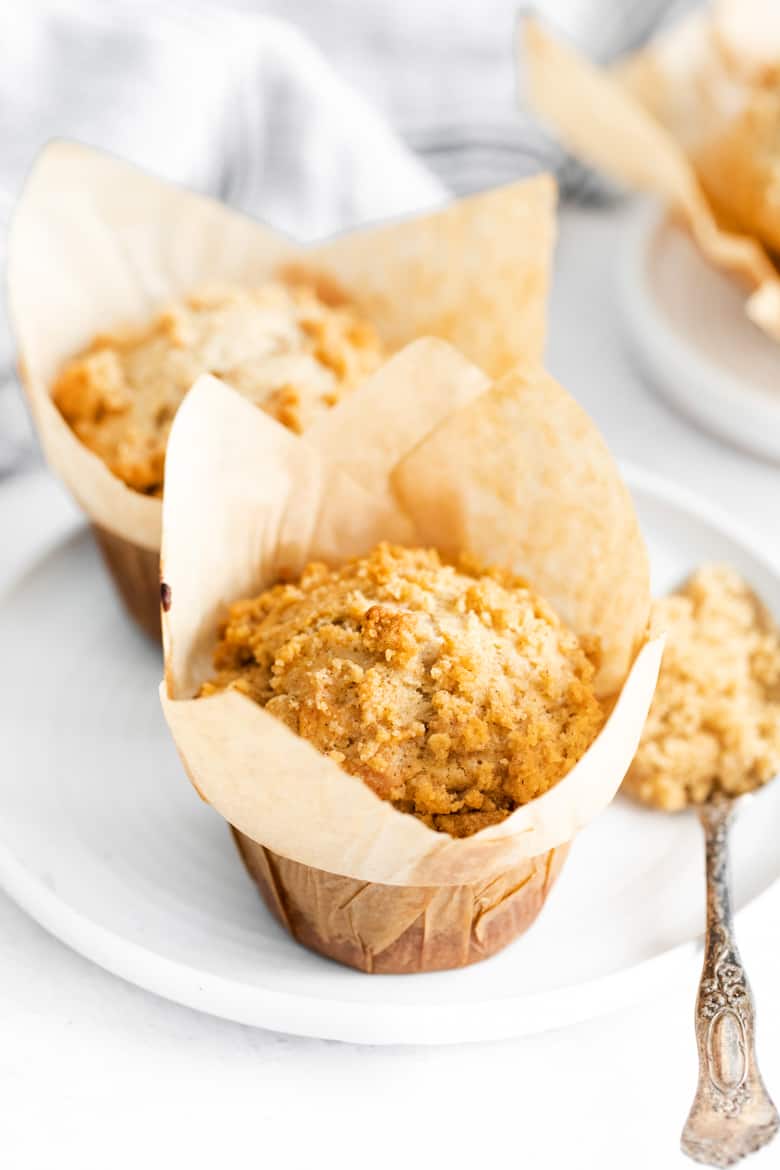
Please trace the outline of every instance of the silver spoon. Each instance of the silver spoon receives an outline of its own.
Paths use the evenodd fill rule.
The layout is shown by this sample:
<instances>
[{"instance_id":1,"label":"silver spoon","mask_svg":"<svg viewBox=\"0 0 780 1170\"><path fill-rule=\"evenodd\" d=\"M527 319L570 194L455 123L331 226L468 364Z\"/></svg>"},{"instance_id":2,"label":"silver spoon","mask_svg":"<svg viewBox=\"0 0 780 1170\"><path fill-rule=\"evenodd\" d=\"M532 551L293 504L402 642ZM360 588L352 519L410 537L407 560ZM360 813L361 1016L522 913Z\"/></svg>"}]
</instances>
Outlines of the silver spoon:
<instances>
[{"instance_id":1,"label":"silver spoon","mask_svg":"<svg viewBox=\"0 0 780 1170\"><path fill-rule=\"evenodd\" d=\"M695 1097L681 1137L681 1150L695 1161L718 1167L730 1166L769 1143L780 1127L780 1117L766 1089L757 1064L755 1049L755 1011L752 995L735 940L729 889L728 832L736 799L717 794L699 808L698 813L705 834L707 902L704 960L695 1009L695 1028L699 1059L699 1078Z\"/></svg>"}]
</instances>

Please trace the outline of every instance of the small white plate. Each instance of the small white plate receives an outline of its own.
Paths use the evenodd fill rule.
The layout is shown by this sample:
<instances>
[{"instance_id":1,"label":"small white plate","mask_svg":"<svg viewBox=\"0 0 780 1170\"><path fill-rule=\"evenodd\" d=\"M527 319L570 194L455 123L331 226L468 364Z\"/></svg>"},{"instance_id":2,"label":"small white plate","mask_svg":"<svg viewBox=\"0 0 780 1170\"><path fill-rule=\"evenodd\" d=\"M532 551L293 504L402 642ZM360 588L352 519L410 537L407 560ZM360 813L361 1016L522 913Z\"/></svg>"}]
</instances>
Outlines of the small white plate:
<instances>
[{"instance_id":1,"label":"small white plate","mask_svg":"<svg viewBox=\"0 0 780 1170\"><path fill-rule=\"evenodd\" d=\"M269 916L239 862L222 819L198 799L185 777L159 710L160 653L123 617L89 538L55 484L39 475L0 491L0 574L16 569L16 580L0 599L0 631L4 680L0 715L0 885L49 931L105 968L149 990L203 1011L280 1031L368 1043L435 1043L502 1038L566 1025L656 992L662 980L685 971L693 994L698 937L703 919L702 843L694 817L651 814L620 799L580 837L541 918L526 936L495 958L465 970L417 976L365 976L312 954L295 944ZM746 541L697 503L642 473L628 475L651 548L656 590L668 589L702 559L732 561L780 615L780 574ZM777 784L747 805L734 833L737 903L750 909L740 917L740 937L748 950L751 933L767 920L762 896L780 874L780 790ZM2 564L15 547L17 565Z\"/></svg>"},{"instance_id":2,"label":"small white plate","mask_svg":"<svg viewBox=\"0 0 780 1170\"><path fill-rule=\"evenodd\" d=\"M643 204L629 223L618 270L619 302L634 352L647 377L673 405L705 429L729 443L772 461L780 461L780 344L773 341L748 319L744 311L745 291L736 281L707 264L687 233L654 208Z\"/></svg>"}]
</instances>

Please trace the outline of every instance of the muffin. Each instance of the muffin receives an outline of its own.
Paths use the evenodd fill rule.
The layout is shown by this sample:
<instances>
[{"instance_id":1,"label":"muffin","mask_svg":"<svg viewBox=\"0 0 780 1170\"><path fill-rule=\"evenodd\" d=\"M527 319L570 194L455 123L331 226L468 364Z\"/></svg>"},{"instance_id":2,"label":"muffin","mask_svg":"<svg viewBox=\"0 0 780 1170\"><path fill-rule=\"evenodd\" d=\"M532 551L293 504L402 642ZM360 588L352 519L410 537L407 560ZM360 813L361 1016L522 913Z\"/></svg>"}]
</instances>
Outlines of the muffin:
<instances>
[{"instance_id":1,"label":"muffin","mask_svg":"<svg viewBox=\"0 0 780 1170\"><path fill-rule=\"evenodd\" d=\"M667 632L667 643L655 695L639 747L623 786L637 800L671 812L704 802L718 790L732 797L753 790L780 772L780 633L739 573L725 565L706 565L697 570L680 590L654 603L652 623Z\"/></svg>"},{"instance_id":2,"label":"muffin","mask_svg":"<svg viewBox=\"0 0 780 1170\"><path fill-rule=\"evenodd\" d=\"M543 351L548 273L554 233L554 182L546 175L456 202L436 213L348 234L306 249L217 203L158 180L101 153L70 143L54 143L44 149L26 184L9 236L9 300L21 374L45 453L89 517L108 566L130 612L148 632L159 635L159 561L162 481L166 434L181 397L201 372L217 373L286 426L303 431L325 410L333 410L385 356L426 333L450 340L494 376L521 360L536 363Z\"/></svg>"},{"instance_id":3,"label":"muffin","mask_svg":"<svg viewBox=\"0 0 780 1170\"><path fill-rule=\"evenodd\" d=\"M531 103L581 158L620 183L658 195L687 226L706 261L739 280L747 290L745 313L770 336L780 340L780 274L776 263L780 237L780 153L778 133L780 126L780 44L773 0L726 0L699 8L661 32L645 48L606 71L592 65L530 18L525 24L525 61Z\"/></svg>"},{"instance_id":4,"label":"muffin","mask_svg":"<svg viewBox=\"0 0 780 1170\"><path fill-rule=\"evenodd\" d=\"M162 562L165 585L163 711L195 789L229 822L247 868L277 920L302 944L363 971L407 973L465 965L491 955L524 931L540 912L576 833L611 800L634 754L655 681L662 646L647 640L648 562L630 498L594 426L573 400L541 371L514 371L494 384L442 342L420 341L402 351L299 439L213 379L199 379L175 419L168 448Z\"/></svg>"}]
</instances>

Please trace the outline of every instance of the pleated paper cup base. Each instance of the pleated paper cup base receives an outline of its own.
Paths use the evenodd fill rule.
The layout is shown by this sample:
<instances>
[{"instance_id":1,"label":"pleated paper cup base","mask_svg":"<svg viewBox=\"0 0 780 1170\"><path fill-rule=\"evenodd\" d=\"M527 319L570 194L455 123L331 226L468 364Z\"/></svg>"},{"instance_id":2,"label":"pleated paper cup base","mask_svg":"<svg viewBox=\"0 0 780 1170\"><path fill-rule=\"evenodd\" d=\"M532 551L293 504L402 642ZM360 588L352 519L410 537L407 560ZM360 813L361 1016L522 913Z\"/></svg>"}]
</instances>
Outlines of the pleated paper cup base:
<instances>
[{"instance_id":1,"label":"pleated paper cup base","mask_svg":"<svg viewBox=\"0 0 780 1170\"><path fill-rule=\"evenodd\" d=\"M270 911L299 943L334 960L367 973L404 974L460 968L492 956L524 933L536 920L568 854L569 844L560 845L545 853L523 861L488 881L454 886L397 886L368 882L327 872L280 856L233 828L233 833L240 855Z\"/></svg>"},{"instance_id":2,"label":"pleated paper cup base","mask_svg":"<svg viewBox=\"0 0 780 1170\"><path fill-rule=\"evenodd\" d=\"M161 635L159 553L155 550L140 546L93 523L92 530L106 567L127 612L148 636L159 642Z\"/></svg>"}]
</instances>

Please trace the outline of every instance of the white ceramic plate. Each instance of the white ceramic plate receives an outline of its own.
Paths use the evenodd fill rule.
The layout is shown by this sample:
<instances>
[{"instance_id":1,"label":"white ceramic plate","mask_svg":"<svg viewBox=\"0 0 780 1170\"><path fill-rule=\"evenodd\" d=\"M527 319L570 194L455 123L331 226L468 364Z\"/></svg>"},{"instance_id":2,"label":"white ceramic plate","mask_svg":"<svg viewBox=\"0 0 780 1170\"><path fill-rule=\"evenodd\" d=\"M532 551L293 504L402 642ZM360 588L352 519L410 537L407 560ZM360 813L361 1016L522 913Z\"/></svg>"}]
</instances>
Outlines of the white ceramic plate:
<instances>
[{"instance_id":1,"label":"white ceramic plate","mask_svg":"<svg viewBox=\"0 0 780 1170\"><path fill-rule=\"evenodd\" d=\"M542 916L528 934L499 956L464 971L418 976L364 976L299 948L268 915L239 862L222 819L199 801L185 778L162 719L156 691L161 669L159 651L125 621L76 512L53 482L40 475L0 491L0 568L17 576L0 600L0 644L3 654L0 718L0 881L10 895L47 929L96 962L140 986L200 1010L282 1031L369 1043L433 1043L505 1037L562 1026L655 992L661 980L685 971L694 987L697 943L703 915L702 851L693 817L663 817L618 801L580 837ZM780 575L752 547L700 506L642 474L629 474L651 551L657 591L668 588L701 560L719 558L735 563L780 615ZM761 899L779 874L780 784L747 804L735 835L737 904L751 904L740 923L743 943L763 917Z\"/></svg>"},{"instance_id":2,"label":"white ceramic plate","mask_svg":"<svg viewBox=\"0 0 780 1170\"><path fill-rule=\"evenodd\" d=\"M632 347L647 377L672 404L708 431L726 441L765 458L780 462L780 343L773 342L745 316L745 291L732 279L708 265L685 232L652 207L645 204L629 222L619 269L619 300Z\"/></svg>"}]
</instances>

